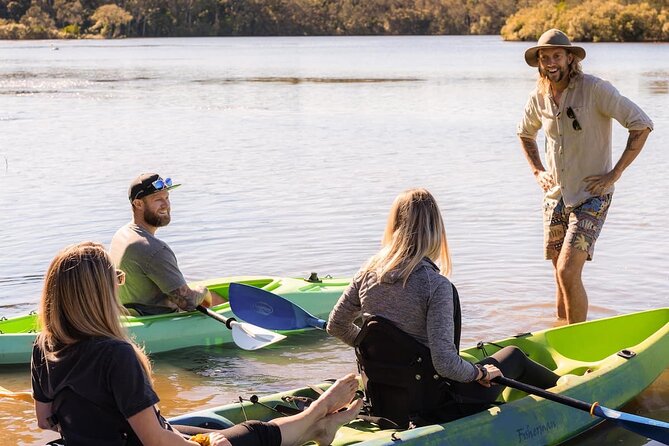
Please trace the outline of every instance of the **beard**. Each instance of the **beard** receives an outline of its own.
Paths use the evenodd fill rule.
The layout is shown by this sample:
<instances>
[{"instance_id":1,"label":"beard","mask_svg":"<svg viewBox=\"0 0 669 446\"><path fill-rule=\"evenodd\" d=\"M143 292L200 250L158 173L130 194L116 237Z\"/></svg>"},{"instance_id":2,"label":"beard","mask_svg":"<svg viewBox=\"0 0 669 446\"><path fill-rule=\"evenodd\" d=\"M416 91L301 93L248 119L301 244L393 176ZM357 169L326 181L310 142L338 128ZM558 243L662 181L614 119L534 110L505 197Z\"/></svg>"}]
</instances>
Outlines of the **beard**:
<instances>
[{"instance_id":1,"label":"beard","mask_svg":"<svg viewBox=\"0 0 669 446\"><path fill-rule=\"evenodd\" d=\"M557 79L553 79L548 71L544 69L540 69L540 75L544 78L552 82L558 83L561 81L568 75L569 69L568 67L560 67L557 72L552 75L557 77L555 78Z\"/></svg>"},{"instance_id":2,"label":"beard","mask_svg":"<svg viewBox=\"0 0 669 446\"><path fill-rule=\"evenodd\" d=\"M168 208L167 215L163 216L157 214L152 212L148 209L145 209L143 217L146 223L152 226L157 227L161 227L166 226L170 223L171 219L170 212Z\"/></svg>"}]
</instances>

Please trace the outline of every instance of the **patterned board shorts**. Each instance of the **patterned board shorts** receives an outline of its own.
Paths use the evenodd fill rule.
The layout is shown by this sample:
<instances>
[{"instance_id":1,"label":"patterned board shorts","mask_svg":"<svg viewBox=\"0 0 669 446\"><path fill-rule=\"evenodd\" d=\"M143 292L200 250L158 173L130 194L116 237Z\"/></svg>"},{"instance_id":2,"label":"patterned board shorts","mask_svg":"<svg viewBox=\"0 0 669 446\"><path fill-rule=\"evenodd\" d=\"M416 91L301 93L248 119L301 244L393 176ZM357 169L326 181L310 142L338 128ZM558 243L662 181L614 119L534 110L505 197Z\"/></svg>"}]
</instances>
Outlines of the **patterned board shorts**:
<instances>
[{"instance_id":1,"label":"patterned board shorts","mask_svg":"<svg viewBox=\"0 0 669 446\"><path fill-rule=\"evenodd\" d=\"M612 194L608 194L598 197L593 197L573 208L566 207L561 197L558 201L552 200L544 200L543 210L544 216L544 227L545 259L554 260L559 254L565 241L570 246L588 253L588 260L592 260L595 243L603 227L612 198Z\"/></svg>"}]
</instances>

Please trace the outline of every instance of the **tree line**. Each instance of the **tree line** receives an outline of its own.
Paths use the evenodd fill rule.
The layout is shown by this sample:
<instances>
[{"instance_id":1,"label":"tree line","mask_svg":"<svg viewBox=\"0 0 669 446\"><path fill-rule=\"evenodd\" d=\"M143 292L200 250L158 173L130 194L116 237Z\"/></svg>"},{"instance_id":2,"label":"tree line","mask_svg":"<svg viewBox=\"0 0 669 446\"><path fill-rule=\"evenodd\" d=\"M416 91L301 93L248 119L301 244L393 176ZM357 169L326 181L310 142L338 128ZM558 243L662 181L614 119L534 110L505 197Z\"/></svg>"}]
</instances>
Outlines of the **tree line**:
<instances>
[{"instance_id":1,"label":"tree line","mask_svg":"<svg viewBox=\"0 0 669 446\"><path fill-rule=\"evenodd\" d=\"M536 40L543 31L558 26L575 40L600 41L669 41L669 0L645 1L609 0L537 1L527 0L112 0L0 0L0 39L87 38L221 36L384 35L467 35L500 34L507 40Z\"/></svg>"}]
</instances>

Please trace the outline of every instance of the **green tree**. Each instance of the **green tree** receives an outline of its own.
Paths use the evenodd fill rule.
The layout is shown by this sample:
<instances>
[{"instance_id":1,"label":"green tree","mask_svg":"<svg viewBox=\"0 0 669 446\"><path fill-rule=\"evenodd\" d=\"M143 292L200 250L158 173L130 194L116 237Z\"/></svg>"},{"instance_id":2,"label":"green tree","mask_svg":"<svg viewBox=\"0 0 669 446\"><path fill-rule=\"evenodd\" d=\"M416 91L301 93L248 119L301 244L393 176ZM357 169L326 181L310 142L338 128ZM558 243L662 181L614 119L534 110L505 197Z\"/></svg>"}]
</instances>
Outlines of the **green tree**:
<instances>
[{"instance_id":1,"label":"green tree","mask_svg":"<svg viewBox=\"0 0 669 446\"><path fill-rule=\"evenodd\" d=\"M557 1L543 0L542 2L522 8L508 18L501 31L502 37L508 40L536 40L545 30L555 27L564 30L574 41L638 41L667 40L669 27L666 23L668 15L662 13L668 0L636 2L625 0L615 0Z\"/></svg>"},{"instance_id":2,"label":"green tree","mask_svg":"<svg viewBox=\"0 0 669 446\"><path fill-rule=\"evenodd\" d=\"M109 4L98 7L93 14L90 19L96 23L89 29L94 32L99 30L101 35L106 38L115 37L119 37L123 26L127 24L133 19L132 15L122 8L113 4Z\"/></svg>"},{"instance_id":3,"label":"green tree","mask_svg":"<svg viewBox=\"0 0 669 446\"><path fill-rule=\"evenodd\" d=\"M31 5L31 0L9 0L4 3L4 11L3 18L9 19L17 23L23 15L27 12Z\"/></svg>"},{"instance_id":4,"label":"green tree","mask_svg":"<svg viewBox=\"0 0 669 446\"><path fill-rule=\"evenodd\" d=\"M54 9L56 12L56 25L59 27L63 27L69 25L76 25L78 26L82 24L84 19L84 12L82 4L79 0L54 0Z\"/></svg>"},{"instance_id":5,"label":"green tree","mask_svg":"<svg viewBox=\"0 0 669 446\"><path fill-rule=\"evenodd\" d=\"M37 5L33 4L20 19L20 23L29 29L31 38L51 38L55 31L55 24L53 19Z\"/></svg>"}]
</instances>

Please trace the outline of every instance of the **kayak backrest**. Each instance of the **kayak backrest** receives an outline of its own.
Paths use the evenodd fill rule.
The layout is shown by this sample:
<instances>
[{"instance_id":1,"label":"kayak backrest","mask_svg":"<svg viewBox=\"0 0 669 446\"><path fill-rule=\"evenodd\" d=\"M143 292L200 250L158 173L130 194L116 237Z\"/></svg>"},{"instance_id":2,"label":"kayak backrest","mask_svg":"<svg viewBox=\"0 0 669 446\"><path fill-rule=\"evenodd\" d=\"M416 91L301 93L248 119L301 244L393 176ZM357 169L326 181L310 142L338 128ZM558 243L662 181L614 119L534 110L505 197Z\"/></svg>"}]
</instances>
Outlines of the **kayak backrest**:
<instances>
[{"instance_id":1,"label":"kayak backrest","mask_svg":"<svg viewBox=\"0 0 669 446\"><path fill-rule=\"evenodd\" d=\"M367 402L371 405L371 415L389 419L405 430L411 425L419 426L436 422L438 418L443 420L443 409L454 404L445 388L450 384L446 379L438 375L433 366L429 349L389 321L379 316L372 316L365 320L360 332L354 343L359 368L364 377Z\"/></svg>"}]
</instances>

